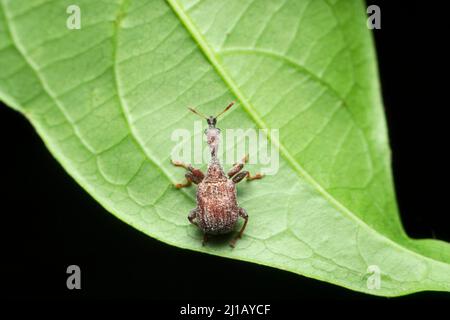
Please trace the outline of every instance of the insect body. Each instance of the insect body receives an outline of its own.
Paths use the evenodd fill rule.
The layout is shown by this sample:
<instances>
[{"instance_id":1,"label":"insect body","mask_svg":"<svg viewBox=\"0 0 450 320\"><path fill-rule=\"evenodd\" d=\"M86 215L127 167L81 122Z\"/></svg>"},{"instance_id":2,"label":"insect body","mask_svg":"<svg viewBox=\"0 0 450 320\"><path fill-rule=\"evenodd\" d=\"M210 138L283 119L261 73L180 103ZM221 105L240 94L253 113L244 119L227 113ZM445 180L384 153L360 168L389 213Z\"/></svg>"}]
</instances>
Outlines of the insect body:
<instances>
[{"instance_id":1,"label":"insect body","mask_svg":"<svg viewBox=\"0 0 450 320\"><path fill-rule=\"evenodd\" d=\"M172 163L176 166L182 167L189 171L185 175L187 181L182 184L176 184L177 189L190 186L192 182L198 185L197 194L197 207L191 210L188 217L189 221L200 228L204 233L203 244L206 243L208 235L221 234L228 233L233 231L239 217L242 217L245 221L237 236L230 242L230 246L234 247L237 240L242 237L248 221L248 216L246 211L237 204L236 184L244 179L251 180L263 178L263 174L256 174L252 177L248 171L241 171L244 165L249 160L247 155L240 162L235 164L227 174L225 174L217 157L217 152L219 144L220 133L220 129L216 127L217 118L232 107L235 102L231 102L219 115L207 117L195 110L190 108L191 111L199 115L207 120L208 126L205 132L211 153L211 159L207 170L206 175L200 170L181 162L172 160Z\"/></svg>"}]
</instances>

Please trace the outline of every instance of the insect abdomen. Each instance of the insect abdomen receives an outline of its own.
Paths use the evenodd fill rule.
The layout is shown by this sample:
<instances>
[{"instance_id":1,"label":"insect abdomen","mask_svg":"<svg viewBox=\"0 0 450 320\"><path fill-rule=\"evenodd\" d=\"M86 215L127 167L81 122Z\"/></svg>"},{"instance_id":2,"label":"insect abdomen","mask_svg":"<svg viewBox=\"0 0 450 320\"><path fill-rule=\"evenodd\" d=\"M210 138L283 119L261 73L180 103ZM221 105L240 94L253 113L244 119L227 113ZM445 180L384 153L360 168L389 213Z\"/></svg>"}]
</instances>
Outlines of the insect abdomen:
<instances>
[{"instance_id":1,"label":"insect abdomen","mask_svg":"<svg viewBox=\"0 0 450 320\"><path fill-rule=\"evenodd\" d=\"M229 181L223 181L225 182L203 183L199 186L197 197L199 212L199 226L204 232L212 234L228 233L233 230L234 227L238 218L238 213L235 190L234 184Z\"/></svg>"}]
</instances>

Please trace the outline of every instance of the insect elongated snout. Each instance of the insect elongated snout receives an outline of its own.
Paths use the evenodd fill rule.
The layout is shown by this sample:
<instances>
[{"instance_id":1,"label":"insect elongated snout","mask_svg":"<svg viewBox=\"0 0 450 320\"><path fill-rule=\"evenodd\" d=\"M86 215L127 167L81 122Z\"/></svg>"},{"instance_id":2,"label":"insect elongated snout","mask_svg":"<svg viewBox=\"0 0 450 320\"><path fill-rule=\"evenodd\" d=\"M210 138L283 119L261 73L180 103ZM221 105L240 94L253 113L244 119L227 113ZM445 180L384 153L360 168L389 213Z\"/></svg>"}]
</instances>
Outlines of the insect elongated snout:
<instances>
[{"instance_id":1,"label":"insect elongated snout","mask_svg":"<svg viewBox=\"0 0 450 320\"><path fill-rule=\"evenodd\" d=\"M213 127L211 127L207 129L206 128L205 132L207 139L207 144L209 145L211 153L211 155L215 156L217 154L218 146L219 148L220 136L220 129Z\"/></svg>"}]
</instances>

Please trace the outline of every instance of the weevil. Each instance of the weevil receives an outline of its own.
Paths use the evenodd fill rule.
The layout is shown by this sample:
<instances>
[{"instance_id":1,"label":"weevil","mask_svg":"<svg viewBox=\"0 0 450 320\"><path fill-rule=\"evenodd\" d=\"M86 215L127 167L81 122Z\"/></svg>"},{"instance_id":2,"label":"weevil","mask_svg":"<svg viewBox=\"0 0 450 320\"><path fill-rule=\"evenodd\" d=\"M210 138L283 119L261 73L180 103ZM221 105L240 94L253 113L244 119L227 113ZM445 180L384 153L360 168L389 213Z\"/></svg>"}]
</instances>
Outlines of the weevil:
<instances>
[{"instance_id":1,"label":"weevil","mask_svg":"<svg viewBox=\"0 0 450 320\"><path fill-rule=\"evenodd\" d=\"M206 139L210 149L211 157L206 174L191 165L178 161L171 160L172 164L178 167L182 167L187 170L185 183L181 183L174 185L178 189L191 186L193 183L198 185L196 196L197 206L189 212L188 218L189 222L195 225L203 231L203 237L202 246L206 243L209 235L225 234L233 231L240 216L244 219L244 223L241 228L236 237L230 242L230 246L234 248L237 240L241 238L248 223L248 215L245 209L239 206L237 200L237 195L236 184L245 179L249 181L263 178L262 174L258 173L252 176L248 171L241 171L248 160L248 155L244 156L240 162L234 164L226 176L217 155L220 139L220 129L216 127L217 119L234 105L232 101L225 109L216 116L207 116L190 107L189 110L207 120L208 127L205 131Z\"/></svg>"}]
</instances>

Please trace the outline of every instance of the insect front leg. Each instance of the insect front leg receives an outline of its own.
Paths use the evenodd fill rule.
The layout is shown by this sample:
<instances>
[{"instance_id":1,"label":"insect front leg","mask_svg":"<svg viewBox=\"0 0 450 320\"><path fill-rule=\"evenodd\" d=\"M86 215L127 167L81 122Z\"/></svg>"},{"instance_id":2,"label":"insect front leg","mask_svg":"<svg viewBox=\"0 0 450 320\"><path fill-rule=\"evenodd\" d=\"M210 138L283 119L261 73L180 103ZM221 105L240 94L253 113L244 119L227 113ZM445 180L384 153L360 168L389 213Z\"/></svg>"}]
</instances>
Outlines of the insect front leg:
<instances>
[{"instance_id":1,"label":"insect front leg","mask_svg":"<svg viewBox=\"0 0 450 320\"><path fill-rule=\"evenodd\" d=\"M241 238L248 222L248 215L245 209L241 208L240 207L238 212L239 214L245 221L241 229L236 237L230 242L230 246L233 248L235 247L237 240Z\"/></svg>"},{"instance_id":2,"label":"insect front leg","mask_svg":"<svg viewBox=\"0 0 450 320\"><path fill-rule=\"evenodd\" d=\"M181 188L190 186L193 182L196 184L198 184L203 180L204 176L203 172L199 169L194 168L191 164L186 164L180 161L176 161L172 160L171 161L173 165L178 167L182 167L189 171L185 175L187 181L184 183L175 184L176 189L177 188Z\"/></svg>"},{"instance_id":3,"label":"insect front leg","mask_svg":"<svg viewBox=\"0 0 450 320\"><path fill-rule=\"evenodd\" d=\"M241 181L245 178L249 181L263 178L264 176L263 174L259 173L256 174L252 176L248 171L241 171L232 178L232 179L234 183L238 183Z\"/></svg>"},{"instance_id":4,"label":"insect front leg","mask_svg":"<svg viewBox=\"0 0 450 320\"><path fill-rule=\"evenodd\" d=\"M236 174L244 167L245 163L247 163L249 157L248 153L239 163L235 163L228 173L227 173L230 178L234 176Z\"/></svg>"}]
</instances>

